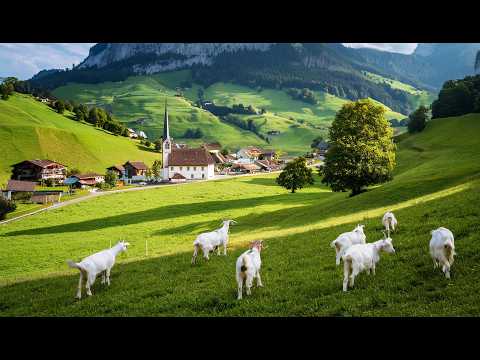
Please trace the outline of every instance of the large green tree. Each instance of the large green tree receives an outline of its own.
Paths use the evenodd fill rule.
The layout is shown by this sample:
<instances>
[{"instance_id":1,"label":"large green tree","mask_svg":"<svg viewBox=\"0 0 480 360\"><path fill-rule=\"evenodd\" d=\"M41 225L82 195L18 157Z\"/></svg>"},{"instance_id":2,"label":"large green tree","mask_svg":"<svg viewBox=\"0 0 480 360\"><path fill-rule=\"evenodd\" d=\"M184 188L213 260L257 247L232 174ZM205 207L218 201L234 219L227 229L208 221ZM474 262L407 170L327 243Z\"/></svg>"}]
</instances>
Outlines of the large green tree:
<instances>
[{"instance_id":1,"label":"large green tree","mask_svg":"<svg viewBox=\"0 0 480 360\"><path fill-rule=\"evenodd\" d=\"M413 112L409 117L408 125L408 129L409 133L412 133L419 132L423 131L429 118L429 110L426 106L421 105L418 109Z\"/></svg>"},{"instance_id":2,"label":"large green tree","mask_svg":"<svg viewBox=\"0 0 480 360\"><path fill-rule=\"evenodd\" d=\"M306 184L313 185L314 181L312 168L307 167L306 158L300 157L295 159L287 164L282 172L278 177L276 181L279 185L284 187L289 190L293 193L298 189L302 189Z\"/></svg>"},{"instance_id":3,"label":"large green tree","mask_svg":"<svg viewBox=\"0 0 480 360\"><path fill-rule=\"evenodd\" d=\"M393 131L385 117L385 109L368 99L347 103L338 111L329 132L330 147L325 157L325 162L319 173L323 176L322 183L328 184L334 192L350 190L352 196L361 193L366 186L385 182L391 179L391 174L395 165L395 145L393 141Z\"/></svg>"}]
</instances>

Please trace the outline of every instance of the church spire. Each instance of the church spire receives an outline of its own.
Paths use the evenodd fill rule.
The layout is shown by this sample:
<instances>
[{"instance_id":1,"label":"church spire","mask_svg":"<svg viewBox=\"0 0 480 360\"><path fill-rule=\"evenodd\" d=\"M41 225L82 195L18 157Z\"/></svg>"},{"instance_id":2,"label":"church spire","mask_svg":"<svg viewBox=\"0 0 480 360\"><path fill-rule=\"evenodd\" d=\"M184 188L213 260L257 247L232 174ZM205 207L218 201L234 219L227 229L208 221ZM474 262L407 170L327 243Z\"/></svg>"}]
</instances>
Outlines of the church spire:
<instances>
[{"instance_id":1,"label":"church spire","mask_svg":"<svg viewBox=\"0 0 480 360\"><path fill-rule=\"evenodd\" d=\"M167 99L165 99L165 111L164 118L163 137L163 141L170 139L169 132L169 123L168 116L167 103Z\"/></svg>"}]
</instances>

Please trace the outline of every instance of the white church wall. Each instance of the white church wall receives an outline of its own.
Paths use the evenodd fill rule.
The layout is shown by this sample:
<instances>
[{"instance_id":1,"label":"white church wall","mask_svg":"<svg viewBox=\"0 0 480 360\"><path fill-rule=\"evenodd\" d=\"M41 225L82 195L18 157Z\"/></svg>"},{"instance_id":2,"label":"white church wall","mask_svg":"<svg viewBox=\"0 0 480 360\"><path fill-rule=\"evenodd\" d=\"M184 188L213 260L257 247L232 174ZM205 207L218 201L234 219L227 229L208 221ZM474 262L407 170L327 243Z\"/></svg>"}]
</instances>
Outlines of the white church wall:
<instances>
[{"instance_id":1,"label":"white church wall","mask_svg":"<svg viewBox=\"0 0 480 360\"><path fill-rule=\"evenodd\" d=\"M215 165L211 164L207 166L169 166L169 174L171 178L175 173L179 173L189 180L193 180L212 179L214 176L214 166Z\"/></svg>"}]
</instances>

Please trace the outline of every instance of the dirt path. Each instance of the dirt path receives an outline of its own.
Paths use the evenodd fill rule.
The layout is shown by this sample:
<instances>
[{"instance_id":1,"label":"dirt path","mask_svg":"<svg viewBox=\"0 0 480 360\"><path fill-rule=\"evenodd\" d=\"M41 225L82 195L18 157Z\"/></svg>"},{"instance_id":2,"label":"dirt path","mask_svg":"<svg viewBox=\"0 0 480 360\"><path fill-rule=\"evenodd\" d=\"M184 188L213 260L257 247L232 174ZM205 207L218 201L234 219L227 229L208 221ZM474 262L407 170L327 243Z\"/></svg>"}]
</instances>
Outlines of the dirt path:
<instances>
[{"instance_id":1,"label":"dirt path","mask_svg":"<svg viewBox=\"0 0 480 360\"><path fill-rule=\"evenodd\" d=\"M67 206L97 197L109 195L117 193L146 190L158 188L163 187L179 186L193 183L191 182L186 182L184 183L170 184L150 185L146 186L115 190L90 193L87 195L77 198L54 204L50 206L25 214L6 220L0 221L0 225L2 225L34 215L42 212L56 209ZM201 182L222 180L243 177L263 175L279 172L277 171L269 173L243 174L244 175L217 175L214 179L210 180L196 180L195 183Z\"/></svg>"}]
</instances>

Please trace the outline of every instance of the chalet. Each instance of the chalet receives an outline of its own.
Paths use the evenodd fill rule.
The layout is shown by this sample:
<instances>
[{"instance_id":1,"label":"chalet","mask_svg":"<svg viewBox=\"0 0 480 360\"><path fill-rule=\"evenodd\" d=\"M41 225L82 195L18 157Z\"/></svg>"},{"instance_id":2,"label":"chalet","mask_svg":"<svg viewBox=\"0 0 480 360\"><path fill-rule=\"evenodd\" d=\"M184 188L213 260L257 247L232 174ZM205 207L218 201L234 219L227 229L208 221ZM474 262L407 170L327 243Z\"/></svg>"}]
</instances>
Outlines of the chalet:
<instances>
[{"instance_id":1,"label":"chalet","mask_svg":"<svg viewBox=\"0 0 480 360\"><path fill-rule=\"evenodd\" d=\"M257 165L264 171L271 172L271 171L275 171L280 169L280 167L275 161L269 160L258 160L254 162Z\"/></svg>"},{"instance_id":2,"label":"chalet","mask_svg":"<svg viewBox=\"0 0 480 360\"><path fill-rule=\"evenodd\" d=\"M116 174L118 178L123 178L125 171L125 167L124 169L123 165L115 165L110 167L106 170L112 171Z\"/></svg>"},{"instance_id":3,"label":"chalet","mask_svg":"<svg viewBox=\"0 0 480 360\"><path fill-rule=\"evenodd\" d=\"M257 165L252 163L251 164L237 163L238 164L233 164L231 170L232 172L241 173L254 173L259 172L261 168Z\"/></svg>"},{"instance_id":4,"label":"chalet","mask_svg":"<svg viewBox=\"0 0 480 360\"><path fill-rule=\"evenodd\" d=\"M2 190L2 194L5 199L10 200L12 199L12 194L18 193L21 192L28 193L32 192L33 193L37 184L38 183L26 181L13 180L9 180L7 184L6 190Z\"/></svg>"},{"instance_id":5,"label":"chalet","mask_svg":"<svg viewBox=\"0 0 480 360\"><path fill-rule=\"evenodd\" d=\"M27 180L40 181L44 180L51 179L58 182L63 181L66 177L67 167L59 163L49 160L37 160L27 160L13 165L12 175L12 179L19 180Z\"/></svg>"},{"instance_id":6,"label":"chalet","mask_svg":"<svg viewBox=\"0 0 480 360\"><path fill-rule=\"evenodd\" d=\"M129 128L127 129L128 133L128 136L131 138L136 138L140 137L138 135L133 129Z\"/></svg>"},{"instance_id":7,"label":"chalet","mask_svg":"<svg viewBox=\"0 0 480 360\"><path fill-rule=\"evenodd\" d=\"M94 186L98 184L106 182L105 181L105 176L100 174L94 173L87 173L85 174L78 174L71 176L74 178L78 179L78 183L82 188L88 186Z\"/></svg>"},{"instance_id":8,"label":"chalet","mask_svg":"<svg viewBox=\"0 0 480 360\"><path fill-rule=\"evenodd\" d=\"M144 139L148 139L148 138L144 131L139 131L138 135L139 137Z\"/></svg>"},{"instance_id":9,"label":"chalet","mask_svg":"<svg viewBox=\"0 0 480 360\"><path fill-rule=\"evenodd\" d=\"M145 163L138 161L128 161L123 165L124 169L124 176L123 180L127 183L131 183L145 181L146 179L147 172L149 168Z\"/></svg>"},{"instance_id":10,"label":"chalet","mask_svg":"<svg viewBox=\"0 0 480 360\"><path fill-rule=\"evenodd\" d=\"M263 152L263 150L257 147L253 146L249 146L245 148L241 148L237 153L237 158L249 159L253 161L259 159Z\"/></svg>"},{"instance_id":11,"label":"chalet","mask_svg":"<svg viewBox=\"0 0 480 360\"><path fill-rule=\"evenodd\" d=\"M318 143L315 148L317 149L317 154L321 156L325 156L326 152L327 153L330 146L326 141L322 141Z\"/></svg>"},{"instance_id":12,"label":"chalet","mask_svg":"<svg viewBox=\"0 0 480 360\"><path fill-rule=\"evenodd\" d=\"M260 156L260 160L274 160L276 156L276 152L273 150L264 150Z\"/></svg>"}]
</instances>

